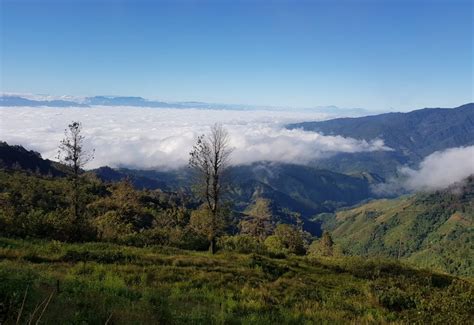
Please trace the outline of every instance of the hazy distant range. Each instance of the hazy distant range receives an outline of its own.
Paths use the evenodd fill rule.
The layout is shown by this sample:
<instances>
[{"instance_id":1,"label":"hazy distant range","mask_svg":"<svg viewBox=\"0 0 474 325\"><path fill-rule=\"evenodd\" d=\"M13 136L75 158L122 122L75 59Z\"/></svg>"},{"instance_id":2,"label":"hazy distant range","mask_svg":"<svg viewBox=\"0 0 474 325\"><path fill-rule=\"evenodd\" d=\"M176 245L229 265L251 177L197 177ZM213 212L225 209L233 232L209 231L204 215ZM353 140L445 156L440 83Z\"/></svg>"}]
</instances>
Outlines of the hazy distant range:
<instances>
[{"instance_id":1,"label":"hazy distant range","mask_svg":"<svg viewBox=\"0 0 474 325\"><path fill-rule=\"evenodd\" d=\"M24 106L33 107L80 107L103 106L116 106L139 107L184 109L187 108L221 110L279 110L312 111L327 114L341 116L359 116L371 114L371 111L361 108L342 108L335 106L319 106L303 108L286 107L233 104L210 103L194 101L174 102L169 102L146 99L141 97L131 96L101 96L85 97L63 96L37 95L25 94L2 94L0 97L0 107L20 107Z\"/></svg>"}]
</instances>

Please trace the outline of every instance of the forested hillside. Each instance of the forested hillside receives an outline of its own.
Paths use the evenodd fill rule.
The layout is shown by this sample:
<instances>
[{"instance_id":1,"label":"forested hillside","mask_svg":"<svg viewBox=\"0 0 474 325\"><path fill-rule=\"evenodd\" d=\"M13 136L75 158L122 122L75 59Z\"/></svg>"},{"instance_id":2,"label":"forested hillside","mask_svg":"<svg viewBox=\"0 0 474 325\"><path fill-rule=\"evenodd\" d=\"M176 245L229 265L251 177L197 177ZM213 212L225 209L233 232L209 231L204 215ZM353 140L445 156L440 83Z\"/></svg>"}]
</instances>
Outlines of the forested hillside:
<instances>
[{"instance_id":1,"label":"forested hillside","mask_svg":"<svg viewBox=\"0 0 474 325\"><path fill-rule=\"evenodd\" d=\"M474 177L470 177L463 183L450 188L432 193L422 193L391 200L377 200L349 210L343 210L332 215L319 216L323 221L326 229L330 230L337 245L343 254L369 256L381 256L401 259L422 267L426 267L454 274L469 276L474 276L474 259L472 253L474 249Z\"/></svg>"},{"instance_id":2,"label":"forested hillside","mask_svg":"<svg viewBox=\"0 0 474 325\"><path fill-rule=\"evenodd\" d=\"M273 214L294 224L294 220L288 219L288 211L298 212L306 222L305 229L316 235L322 234L319 225L312 222L308 219L316 213L332 212L341 207L353 205L375 196L370 190L370 185L383 181L376 176L365 173L354 175L346 175L299 165L268 163L263 162L250 165L232 166L226 173L225 181L229 189L225 196L225 200L232 203L232 208L237 212L242 212L259 198L269 199L272 203ZM85 173L88 177L108 184L126 181L139 190L158 190L166 192L181 193L189 197L192 195L192 173L188 168L166 171L119 169L114 169L107 167L102 167ZM4 170L22 170L45 176L65 176L66 167L41 158L39 154L25 149L20 146L13 146L3 143L0 147L2 155Z\"/></svg>"},{"instance_id":3,"label":"forested hillside","mask_svg":"<svg viewBox=\"0 0 474 325\"><path fill-rule=\"evenodd\" d=\"M0 169L21 170L27 171L42 175L63 176L66 174L60 170L58 164L51 161L43 159L39 153L26 149L21 146L11 146L4 142L0 141Z\"/></svg>"},{"instance_id":4,"label":"forested hillside","mask_svg":"<svg viewBox=\"0 0 474 325\"><path fill-rule=\"evenodd\" d=\"M270 163L262 162L248 165L230 167L226 175L226 180L230 188L226 198L233 203L235 209L242 211L258 197L270 199L280 209L287 209L299 212L306 219L318 213L331 212L338 208L355 204L375 196L370 190L370 185L383 181L375 175L360 173L352 175L347 175L300 165ZM141 189L183 190L189 192L191 188L192 180L189 169L183 169L167 171L116 169L105 167L91 171L104 182L112 182L129 179L136 188ZM319 235L320 231L315 228L314 229Z\"/></svg>"}]
</instances>

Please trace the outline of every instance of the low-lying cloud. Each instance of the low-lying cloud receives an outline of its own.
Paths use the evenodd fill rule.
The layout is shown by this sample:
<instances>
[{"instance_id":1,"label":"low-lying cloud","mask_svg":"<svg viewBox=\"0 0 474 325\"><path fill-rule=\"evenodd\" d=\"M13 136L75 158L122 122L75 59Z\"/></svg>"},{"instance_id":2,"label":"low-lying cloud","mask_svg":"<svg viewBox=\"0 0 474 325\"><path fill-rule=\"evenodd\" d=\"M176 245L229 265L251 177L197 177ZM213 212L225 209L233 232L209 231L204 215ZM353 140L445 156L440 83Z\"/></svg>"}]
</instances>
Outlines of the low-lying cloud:
<instances>
[{"instance_id":1,"label":"low-lying cloud","mask_svg":"<svg viewBox=\"0 0 474 325\"><path fill-rule=\"evenodd\" d=\"M435 152L424 158L417 169L413 169L408 167L404 167L399 170L399 177L384 184L377 185L374 189L375 192L381 194L388 194L403 191L431 191L446 188L456 183L461 182L469 176L474 174L474 146L469 146L465 147L457 147Z\"/></svg>"},{"instance_id":2,"label":"low-lying cloud","mask_svg":"<svg viewBox=\"0 0 474 325\"><path fill-rule=\"evenodd\" d=\"M169 109L122 107L96 107L87 108L72 108L30 107L0 108L0 140L13 144L18 144L41 153L44 158L52 159L56 156L57 148L66 126L73 120L82 122L87 147L96 149L95 158L87 167L92 168L107 165L115 167L122 166L137 168L176 168L184 166L188 161L189 153L198 135L209 131L209 127L215 123L221 123L229 132L233 149L232 162L236 164L242 164L265 160L270 161L292 163L304 163L340 152L362 152L382 150L389 150L380 139L370 142L337 136L326 136L313 132L285 129L284 124L304 121L328 119L331 115L314 112L270 111L227 111L195 109Z\"/></svg>"}]
</instances>

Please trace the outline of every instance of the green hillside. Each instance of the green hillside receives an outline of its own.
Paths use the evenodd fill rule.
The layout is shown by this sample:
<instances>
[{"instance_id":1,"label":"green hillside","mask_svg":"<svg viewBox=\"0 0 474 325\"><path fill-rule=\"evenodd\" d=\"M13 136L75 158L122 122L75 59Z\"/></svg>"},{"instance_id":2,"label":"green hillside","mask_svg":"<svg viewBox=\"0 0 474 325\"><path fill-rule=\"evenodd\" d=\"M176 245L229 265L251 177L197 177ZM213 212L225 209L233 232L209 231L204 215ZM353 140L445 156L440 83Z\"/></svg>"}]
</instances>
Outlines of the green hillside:
<instances>
[{"instance_id":1,"label":"green hillside","mask_svg":"<svg viewBox=\"0 0 474 325\"><path fill-rule=\"evenodd\" d=\"M310 258L290 256L282 260L253 254L248 255L226 252L221 252L215 255L160 247L136 248L103 243L68 244L58 242L28 241L0 238L0 322L6 324L34 322L49 324L105 324L158 324L270 324L323 323L468 323L472 320L474 289L472 283L449 276L411 269L395 262L354 258Z\"/></svg>"},{"instance_id":2,"label":"green hillside","mask_svg":"<svg viewBox=\"0 0 474 325\"><path fill-rule=\"evenodd\" d=\"M321 216L325 223L325 227L331 231L336 242L345 254L371 256L381 256L399 258L422 267L427 267L454 274L469 276L474 276L474 177L470 177L464 184L445 190L432 193L419 194L391 200L378 200L352 209L340 211L334 215Z\"/></svg>"}]
</instances>

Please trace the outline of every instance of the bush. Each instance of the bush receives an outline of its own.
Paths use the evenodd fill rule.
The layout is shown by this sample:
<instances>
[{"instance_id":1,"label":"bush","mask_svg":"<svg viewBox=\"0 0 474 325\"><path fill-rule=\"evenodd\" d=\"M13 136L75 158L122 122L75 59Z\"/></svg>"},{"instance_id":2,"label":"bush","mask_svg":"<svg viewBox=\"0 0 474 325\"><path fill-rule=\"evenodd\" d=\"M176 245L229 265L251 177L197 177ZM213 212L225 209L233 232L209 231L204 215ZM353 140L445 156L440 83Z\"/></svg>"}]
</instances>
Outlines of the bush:
<instances>
[{"instance_id":1,"label":"bush","mask_svg":"<svg viewBox=\"0 0 474 325\"><path fill-rule=\"evenodd\" d=\"M322 236L320 240L319 239L319 244L321 252L322 255L327 256L333 256L334 252L333 246L334 244L332 237L329 232L325 231L324 231Z\"/></svg>"},{"instance_id":2,"label":"bush","mask_svg":"<svg viewBox=\"0 0 474 325\"><path fill-rule=\"evenodd\" d=\"M233 251L241 253L265 253L265 246L256 238L252 236L243 234L244 235L226 236L220 237L217 242L218 248L228 251Z\"/></svg>"},{"instance_id":3,"label":"bush","mask_svg":"<svg viewBox=\"0 0 474 325\"><path fill-rule=\"evenodd\" d=\"M413 297L409 294L397 288L386 288L388 289L377 291L376 294L377 298L380 304L386 308L392 311L401 311L407 309L415 308L416 304Z\"/></svg>"},{"instance_id":4,"label":"bush","mask_svg":"<svg viewBox=\"0 0 474 325\"><path fill-rule=\"evenodd\" d=\"M280 245L282 245L285 252L298 255L303 255L306 253L307 239L307 233L303 232L302 230L298 229L294 226L286 224L279 224L275 230L274 235L278 239L279 243L272 238L271 243L278 250Z\"/></svg>"},{"instance_id":5,"label":"bush","mask_svg":"<svg viewBox=\"0 0 474 325\"><path fill-rule=\"evenodd\" d=\"M308 248L307 253L308 255L312 257L323 256L327 256L342 255L341 253L334 249L333 244L332 238L330 236L327 232L324 232L323 236L321 239L313 241Z\"/></svg>"},{"instance_id":6,"label":"bush","mask_svg":"<svg viewBox=\"0 0 474 325\"><path fill-rule=\"evenodd\" d=\"M275 235L271 235L264 241L265 249L266 247L267 251L273 254L280 255L284 255L288 253L288 251L285 247L280 238Z\"/></svg>"}]
</instances>

